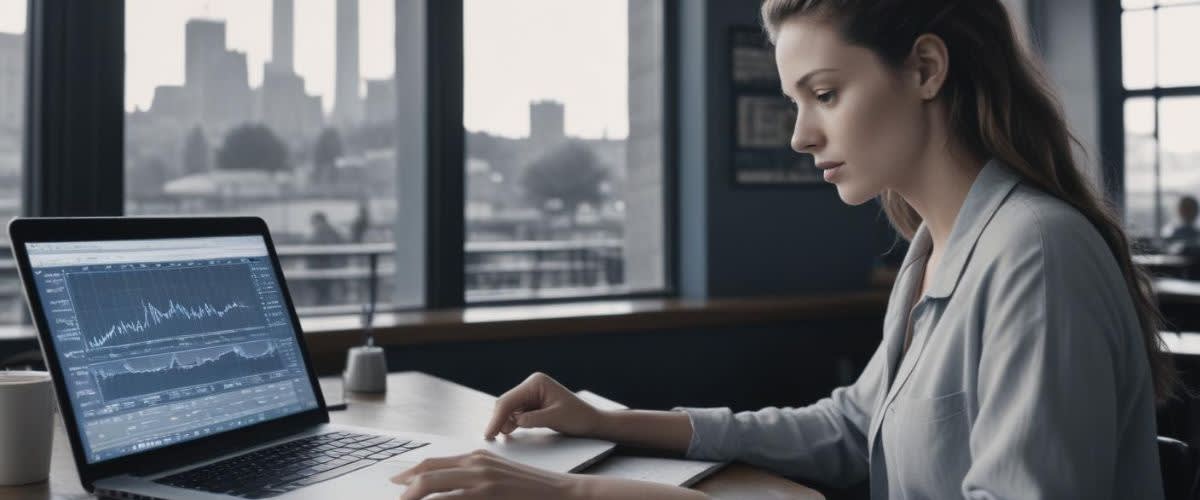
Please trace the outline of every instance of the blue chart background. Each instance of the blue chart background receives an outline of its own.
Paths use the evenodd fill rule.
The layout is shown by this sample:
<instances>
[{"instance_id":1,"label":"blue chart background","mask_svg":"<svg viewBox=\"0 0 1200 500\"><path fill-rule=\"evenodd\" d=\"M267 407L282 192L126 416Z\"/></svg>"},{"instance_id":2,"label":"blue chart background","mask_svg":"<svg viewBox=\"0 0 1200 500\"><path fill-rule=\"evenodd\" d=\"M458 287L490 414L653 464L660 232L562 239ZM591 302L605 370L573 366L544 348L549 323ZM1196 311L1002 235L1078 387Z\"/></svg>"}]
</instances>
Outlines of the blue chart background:
<instances>
[{"instance_id":1,"label":"blue chart background","mask_svg":"<svg viewBox=\"0 0 1200 500\"><path fill-rule=\"evenodd\" d=\"M287 367L286 363L271 341L257 341L231 346L225 346L173 353L160 356L152 356L99 366L95 370L97 382L105 401L134 396L140 396L193 385L209 383L278 371Z\"/></svg>"},{"instance_id":2,"label":"blue chart background","mask_svg":"<svg viewBox=\"0 0 1200 500\"><path fill-rule=\"evenodd\" d=\"M34 267L34 279L70 401L78 422L76 432L87 450L87 461L93 463L215 434L315 408L317 402L285 300L270 258L264 255L160 262Z\"/></svg>"},{"instance_id":3,"label":"blue chart background","mask_svg":"<svg viewBox=\"0 0 1200 500\"><path fill-rule=\"evenodd\" d=\"M167 337L260 327L265 323L259 308L259 301L248 263L185 267L69 273L66 280L79 322L82 338L90 348L119 346ZM172 303L176 304L175 313L157 319L147 310L152 307L161 313L170 312ZM212 312L225 310L233 304L239 304L220 317ZM200 314L184 315L180 307ZM108 335L114 326L126 327Z\"/></svg>"}]
</instances>

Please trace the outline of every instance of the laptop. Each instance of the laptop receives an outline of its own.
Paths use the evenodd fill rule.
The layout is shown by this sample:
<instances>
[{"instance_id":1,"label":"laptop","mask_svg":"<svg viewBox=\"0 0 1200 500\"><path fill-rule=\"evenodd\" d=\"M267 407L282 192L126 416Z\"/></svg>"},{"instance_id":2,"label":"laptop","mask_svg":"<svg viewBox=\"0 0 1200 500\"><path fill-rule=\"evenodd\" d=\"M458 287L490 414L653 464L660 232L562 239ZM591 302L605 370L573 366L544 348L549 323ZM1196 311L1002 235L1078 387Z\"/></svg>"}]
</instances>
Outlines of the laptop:
<instances>
[{"instance_id":1,"label":"laptop","mask_svg":"<svg viewBox=\"0 0 1200 500\"><path fill-rule=\"evenodd\" d=\"M425 458L458 454L484 448L523 463L560 472L578 471L613 451L613 443L536 433L488 442L419 433L394 432L332 424L306 348L303 333L265 222L258 218L17 218L8 225L13 251L83 487L102 496L121 498L397 498L404 488L387 479Z\"/></svg>"}]
</instances>

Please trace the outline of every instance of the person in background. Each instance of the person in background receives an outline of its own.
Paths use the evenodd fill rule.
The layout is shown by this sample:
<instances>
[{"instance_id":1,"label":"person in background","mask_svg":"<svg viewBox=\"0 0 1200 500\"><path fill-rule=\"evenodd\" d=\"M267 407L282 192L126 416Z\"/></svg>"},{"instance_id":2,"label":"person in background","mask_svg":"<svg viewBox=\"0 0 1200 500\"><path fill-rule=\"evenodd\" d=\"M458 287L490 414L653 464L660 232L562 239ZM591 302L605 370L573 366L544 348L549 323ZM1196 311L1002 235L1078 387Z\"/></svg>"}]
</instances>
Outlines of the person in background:
<instances>
[{"instance_id":1,"label":"person in background","mask_svg":"<svg viewBox=\"0 0 1200 500\"><path fill-rule=\"evenodd\" d=\"M313 231L307 243L314 245L330 245L346 243L341 235L330 223L325 213L321 211L313 212L310 220ZM335 281L322 277L318 277L312 280L315 305L330 305L333 301ZM314 270L338 268L344 265L344 259L330 255L309 255L306 260L307 267Z\"/></svg>"},{"instance_id":2,"label":"person in background","mask_svg":"<svg viewBox=\"0 0 1200 500\"><path fill-rule=\"evenodd\" d=\"M351 223L350 232L350 241L354 243L362 243L366 240L366 235L370 227L369 201L366 196L359 198L357 209L357 213L354 219Z\"/></svg>"},{"instance_id":3,"label":"person in background","mask_svg":"<svg viewBox=\"0 0 1200 500\"><path fill-rule=\"evenodd\" d=\"M1186 195L1181 197L1177 205L1177 214L1180 222L1175 226L1167 228L1164 232L1164 244L1168 253L1178 255L1185 255L1195 257L1200 257L1200 231L1196 226L1196 220L1200 210L1200 205L1194 197Z\"/></svg>"}]
</instances>

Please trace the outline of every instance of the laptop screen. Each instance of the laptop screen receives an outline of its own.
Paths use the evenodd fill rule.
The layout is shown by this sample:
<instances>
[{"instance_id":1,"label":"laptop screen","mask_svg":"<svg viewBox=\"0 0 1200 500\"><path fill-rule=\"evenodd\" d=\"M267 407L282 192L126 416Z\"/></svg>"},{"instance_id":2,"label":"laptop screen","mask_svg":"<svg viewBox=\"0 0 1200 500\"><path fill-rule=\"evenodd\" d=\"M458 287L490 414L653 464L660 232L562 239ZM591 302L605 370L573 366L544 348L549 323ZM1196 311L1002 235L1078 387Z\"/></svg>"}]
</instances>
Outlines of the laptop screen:
<instances>
[{"instance_id":1,"label":"laptop screen","mask_svg":"<svg viewBox=\"0 0 1200 500\"><path fill-rule=\"evenodd\" d=\"M187 441L316 408L317 402L284 298L263 237L248 236L38 243L26 243L32 274L79 426L77 430L89 464Z\"/></svg>"}]
</instances>

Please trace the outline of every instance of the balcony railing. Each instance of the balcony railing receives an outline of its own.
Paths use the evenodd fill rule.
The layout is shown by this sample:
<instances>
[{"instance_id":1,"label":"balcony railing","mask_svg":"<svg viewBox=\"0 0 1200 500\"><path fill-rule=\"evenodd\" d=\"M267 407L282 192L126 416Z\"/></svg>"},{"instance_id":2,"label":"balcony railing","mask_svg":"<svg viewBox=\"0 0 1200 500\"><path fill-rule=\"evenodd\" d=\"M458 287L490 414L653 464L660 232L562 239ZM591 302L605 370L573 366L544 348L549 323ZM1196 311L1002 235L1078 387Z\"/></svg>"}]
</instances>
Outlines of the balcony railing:
<instances>
[{"instance_id":1,"label":"balcony railing","mask_svg":"<svg viewBox=\"0 0 1200 500\"><path fill-rule=\"evenodd\" d=\"M467 302L476 302L574 297L626 292L623 258L624 241L617 239L570 241L475 241L467 243L465 249L465 277ZM408 278L396 275L396 265L390 257L396 250L394 243L366 243L361 244L309 245L279 245L277 250L289 290L301 315L319 315L357 313L367 303L376 303L379 309L389 309L393 303L391 297L397 280ZM24 306L15 264L8 243L0 243L0 325L20 322Z\"/></svg>"}]
</instances>

